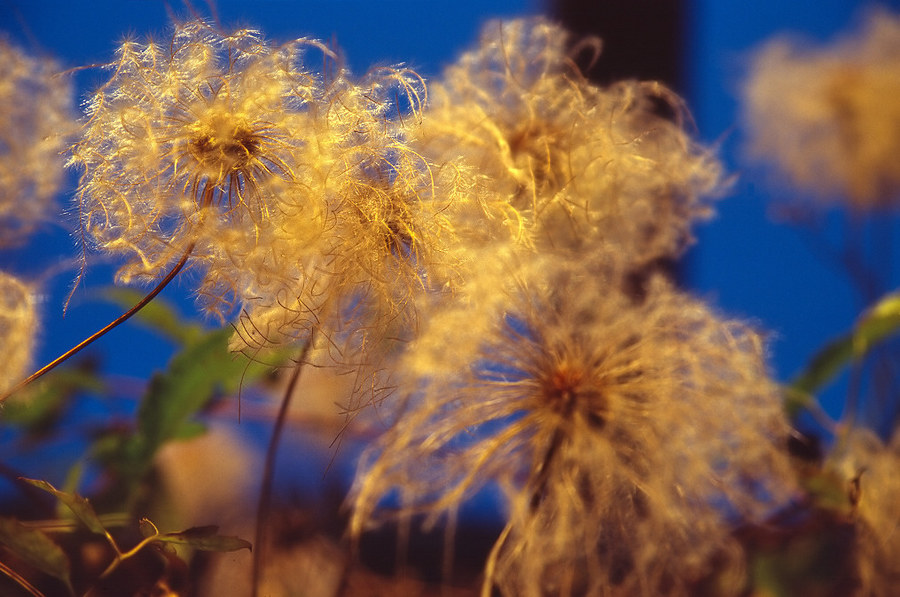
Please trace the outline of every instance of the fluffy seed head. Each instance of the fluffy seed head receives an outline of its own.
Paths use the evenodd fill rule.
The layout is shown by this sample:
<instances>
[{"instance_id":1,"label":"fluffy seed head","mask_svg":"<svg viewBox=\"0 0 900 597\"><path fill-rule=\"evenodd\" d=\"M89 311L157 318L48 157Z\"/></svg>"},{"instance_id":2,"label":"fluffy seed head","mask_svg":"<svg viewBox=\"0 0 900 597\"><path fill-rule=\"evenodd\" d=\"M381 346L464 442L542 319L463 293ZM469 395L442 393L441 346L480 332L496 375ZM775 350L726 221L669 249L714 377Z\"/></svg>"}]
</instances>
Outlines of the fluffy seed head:
<instances>
[{"instance_id":1,"label":"fluffy seed head","mask_svg":"<svg viewBox=\"0 0 900 597\"><path fill-rule=\"evenodd\" d=\"M640 304L619 290L617 282L574 267L553 275L531 275L509 296L507 308L462 370L397 378L409 397L394 426L380 439L360 471L354 491L353 532L360 533L379 513L378 502L394 490L400 497L399 515L426 513L430 521L458 507L463 500L491 482L500 486L509 509L507 531L496 546L489 578L504 594L689 594L690 583L709 572L711 554L735 551L728 533L737 520L759 520L785 499L793 478L782 444L788 433L777 386L767 376L761 339L742 323L720 320L705 306L654 279ZM453 361L453 344L439 347ZM411 354L428 348L425 342L412 345Z\"/></svg>"},{"instance_id":2,"label":"fluffy seed head","mask_svg":"<svg viewBox=\"0 0 900 597\"><path fill-rule=\"evenodd\" d=\"M313 48L329 52L317 43L301 39L277 47L264 42L256 31L240 30L226 36L204 22L194 21L177 25L170 43L128 41L122 44L109 81L92 96L81 140L73 146L71 163L83 169L79 198L86 235L104 250L124 254L131 259L118 273L121 281L154 276L193 245L193 262L207 263L223 250L220 239L225 236L249 252L262 234L277 194L295 180L296 154L304 139L296 123L323 94L319 81L300 64L303 51ZM222 293L237 289L220 289L217 297L213 290L218 285L208 280L200 293L225 303Z\"/></svg>"},{"instance_id":3,"label":"fluffy seed head","mask_svg":"<svg viewBox=\"0 0 900 597\"><path fill-rule=\"evenodd\" d=\"M680 99L659 84L627 81L601 89L583 79L566 52L567 32L540 18L487 24L478 47L462 55L429 90L430 102L423 114L423 128L414 145L435 161L462 156L490 181L491 192L509 202L527 225L529 239L543 249L563 249L590 253L607 244L618 248L637 264L680 253L691 239L692 222L709 215L707 200L720 185L720 166L710 155L691 140L680 125L684 112ZM674 121L656 115L660 104L665 104L678 115Z\"/></svg>"},{"instance_id":4,"label":"fluffy seed head","mask_svg":"<svg viewBox=\"0 0 900 597\"><path fill-rule=\"evenodd\" d=\"M882 11L873 11L858 32L820 48L813 48L788 39L776 39L763 46L755 55L744 90L745 116L749 139L749 153L754 159L773 163L789 182L824 202L846 201L856 210L895 207L900 199L900 167L896 164L900 150L900 17Z\"/></svg>"},{"instance_id":5,"label":"fluffy seed head","mask_svg":"<svg viewBox=\"0 0 900 597\"><path fill-rule=\"evenodd\" d=\"M886 445L873 433L864 429L853 430L845 437L839 439L836 448L826 462L826 467L835 471L847 482L848 498L855 524L855 552L859 586L856 594L877 597L887 597L895 592L897 580L900 576L900 502L897 498L900 487L900 432L895 431L892 440Z\"/></svg>"},{"instance_id":6,"label":"fluffy seed head","mask_svg":"<svg viewBox=\"0 0 900 597\"><path fill-rule=\"evenodd\" d=\"M451 168L436 168L405 146L406 131L416 123L424 90L418 77L406 69L380 69L356 82L346 76L333 84L328 104L308 114L303 126L309 141L297 152L304 166L296 171L296 192L282 193L270 219L264 253L269 261L283 264L277 275L259 276L256 268L249 268L242 293L247 298L234 347L256 348L293 342L314 329L327 336L335 347L347 342L371 344L388 327L410 322L412 298L431 284L431 278L444 278L447 269L439 255L441 246L450 242L451 228L443 212L455 201L458 184ZM347 340L365 328L368 340Z\"/></svg>"},{"instance_id":7,"label":"fluffy seed head","mask_svg":"<svg viewBox=\"0 0 900 597\"><path fill-rule=\"evenodd\" d=\"M25 376L31 364L37 331L37 317L34 290L17 278L4 272L0 272L0 343L4 348L4 357L0 366L0 394L4 393Z\"/></svg>"},{"instance_id":8,"label":"fluffy seed head","mask_svg":"<svg viewBox=\"0 0 900 597\"><path fill-rule=\"evenodd\" d=\"M63 161L61 153L75 126L72 110L72 89L67 78L59 74L59 68L52 60L30 57L4 40L0 40L0 248L20 244L39 222L52 220L54 216L54 198L61 186L63 178Z\"/></svg>"}]
</instances>

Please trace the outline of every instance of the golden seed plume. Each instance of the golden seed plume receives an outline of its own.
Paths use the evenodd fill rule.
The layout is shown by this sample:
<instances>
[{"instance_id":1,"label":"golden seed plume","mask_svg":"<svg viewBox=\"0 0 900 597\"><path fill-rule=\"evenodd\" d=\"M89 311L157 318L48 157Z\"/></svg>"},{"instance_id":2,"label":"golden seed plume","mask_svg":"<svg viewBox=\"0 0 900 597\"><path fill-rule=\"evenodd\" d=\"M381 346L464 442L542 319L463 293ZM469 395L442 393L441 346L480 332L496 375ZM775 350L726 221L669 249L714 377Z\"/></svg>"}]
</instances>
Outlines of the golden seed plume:
<instances>
[{"instance_id":1,"label":"golden seed plume","mask_svg":"<svg viewBox=\"0 0 900 597\"><path fill-rule=\"evenodd\" d=\"M201 20L176 25L171 41L125 41L119 48L117 60L108 66L112 76L90 99L81 138L72 148L70 163L83 169L78 197L86 238L104 251L122 254L129 260L117 274L121 282L156 277L191 245L191 263L207 263L222 251L220 240L223 235L248 250L257 243L277 196L296 178L297 150L304 143L303 132L295 123L323 93L320 78L308 71L301 60L306 50L331 54L323 45L304 39L277 46L266 43L255 30L239 30L227 36ZM227 305L234 290L209 279L200 288L215 311L219 303Z\"/></svg>"},{"instance_id":2,"label":"golden seed plume","mask_svg":"<svg viewBox=\"0 0 900 597\"><path fill-rule=\"evenodd\" d=\"M393 377L405 399L395 423L365 457L354 488L351 530L356 536L382 517L420 515L432 523L490 484L498 485L508 507L508 525L489 562L488 583L509 595L554 594L689 595L691 583L706 574L712 554L735 551L729 532L739 520L761 520L788 497L793 481L784 445L790 429L783 416L779 388L768 378L761 338L744 324L720 319L703 304L669 287L662 279L652 279L642 303L622 291L621 280L557 261L553 269L543 265L521 269L519 283L507 293L506 309L497 315L478 346L420 342L411 345L408 360L423 359L422 351L437 350L462 368L416 373L421 367L400 368ZM396 490L400 503L396 510L378 508L383 498ZM440 329L426 328L422 334L441 333Z\"/></svg>"},{"instance_id":3,"label":"golden seed plume","mask_svg":"<svg viewBox=\"0 0 900 597\"><path fill-rule=\"evenodd\" d=\"M688 137L683 125L688 116L678 96L658 83L624 81L602 89L586 81L574 67L566 49L568 33L543 18L488 23L478 46L462 55L431 88L421 130L413 146L434 161L462 157L488 179L491 192L515 209L528 230L526 238L543 250L590 253L602 246L615 246L638 265L663 257L678 256L692 239L691 224L710 215L709 201L721 188L721 167L711 154ZM671 120L658 115L659 104L666 104L677 116Z\"/></svg>"}]
</instances>

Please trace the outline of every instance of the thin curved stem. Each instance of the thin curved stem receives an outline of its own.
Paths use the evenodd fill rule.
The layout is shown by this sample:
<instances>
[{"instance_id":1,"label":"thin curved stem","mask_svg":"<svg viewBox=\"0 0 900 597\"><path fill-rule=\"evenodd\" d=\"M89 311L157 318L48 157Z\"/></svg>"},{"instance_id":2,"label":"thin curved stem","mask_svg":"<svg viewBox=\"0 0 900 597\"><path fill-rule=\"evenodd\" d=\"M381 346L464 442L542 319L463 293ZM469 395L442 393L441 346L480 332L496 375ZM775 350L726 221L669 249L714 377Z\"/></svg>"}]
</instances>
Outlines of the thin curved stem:
<instances>
[{"instance_id":1,"label":"thin curved stem","mask_svg":"<svg viewBox=\"0 0 900 597\"><path fill-rule=\"evenodd\" d=\"M192 242L187 248L179 261L153 289L132 307L117 318L73 347L20 382L0 398L0 404L10 396L41 377L97 340L113 329L126 321L142 309L154 299L174 278L184 267L196 244Z\"/></svg>"},{"instance_id":2,"label":"thin curved stem","mask_svg":"<svg viewBox=\"0 0 900 597\"><path fill-rule=\"evenodd\" d=\"M508 521L492 548L486 562L483 581L480 596L483 597L490 597L493 589L497 563L502 548L513 528L513 521Z\"/></svg>"},{"instance_id":3,"label":"thin curved stem","mask_svg":"<svg viewBox=\"0 0 900 597\"><path fill-rule=\"evenodd\" d=\"M274 482L275 467L278 448L283 431L290 405L304 362L314 340L314 334L311 334L301 352L291 375L280 405L275 421L267 449L256 517L256 527L254 541L251 583L251 597L258 597L259 586L266 539L266 526L265 521L270 511Z\"/></svg>"},{"instance_id":4,"label":"thin curved stem","mask_svg":"<svg viewBox=\"0 0 900 597\"><path fill-rule=\"evenodd\" d=\"M32 585L28 580L13 569L0 561L0 574L4 574L15 582L30 594L35 597L45 597L44 593Z\"/></svg>"},{"instance_id":5,"label":"thin curved stem","mask_svg":"<svg viewBox=\"0 0 900 597\"><path fill-rule=\"evenodd\" d=\"M185 266L197 243L192 241L187 247L179 261L153 289L131 308L117 318L22 381L0 397L0 405L10 396L28 385L70 358L116 327L125 322L151 302L175 277ZM211 206L215 198L216 185L207 180L202 190L199 203L201 209Z\"/></svg>"}]
</instances>

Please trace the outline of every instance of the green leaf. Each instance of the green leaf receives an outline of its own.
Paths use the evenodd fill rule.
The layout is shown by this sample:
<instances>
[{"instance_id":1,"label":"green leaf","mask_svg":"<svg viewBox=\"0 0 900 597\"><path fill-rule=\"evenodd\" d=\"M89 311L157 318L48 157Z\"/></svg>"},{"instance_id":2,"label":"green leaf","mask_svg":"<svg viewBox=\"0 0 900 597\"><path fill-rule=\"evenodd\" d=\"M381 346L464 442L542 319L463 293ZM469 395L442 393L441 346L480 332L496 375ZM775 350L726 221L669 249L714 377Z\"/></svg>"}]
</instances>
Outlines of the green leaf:
<instances>
[{"instance_id":1,"label":"green leaf","mask_svg":"<svg viewBox=\"0 0 900 597\"><path fill-rule=\"evenodd\" d=\"M232 333L230 327L206 333L187 345L170 361L168 370L153 377L139 409L137 434L144 445L144 458L150 459L159 447L168 441L196 436L199 430L198 424L191 420L218 392L233 392L242 384L251 383L271 370L271 366L253 362L242 355L236 355L228 351L228 341Z\"/></svg>"},{"instance_id":2,"label":"green leaf","mask_svg":"<svg viewBox=\"0 0 900 597\"><path fill-rule=\"evenodd\" d=\"M71 594L74 594L70 577L70 562L64 551L46 534L39 530L25 526L15 519L0 517L0 542L7 546L13 553L29 565L43 573L58 579L64 583Z\"/></svg>"},{"instance_id":3,"label":"green leaf","mask_svg":"<svg viewBox=\"0 0 900 597\"><path fill-rule=\"evenodd\" d=\"M196 417L216 395L233 392L269 373L273 366L252 361L244 355L231 353L228 348L228 342L233 332L230 327L201 333L185 344L170 361L166 371L157 373L151 378L138 410L135 431L127 435L111 432L97 439L92 448L94 456L113 469L121 482L119 488L124 509L129 510L141 481L150 469L157 452L165 443L197 436L203 429ZM274 351L265 355L268 362L281 363L289 357L288 351Z\"/></svg>"},{"instance_id":4,"label":"green leaf","mask_svg":"<svg viewBox=\"0 0 900 597\"><path fill-rule=\"evenodd\" d=\"M786 389L786 408L789 415L794 416L801 410L814 402L814 394L827 384L842 370L852 362L861 360L874 347L900 330L900 293L892 293L883 298L873 307L864 313L857 322L853 331L830 342L815 355L805 370L792 381Z\"/></svg>"},{"instance_id":5,"label":"green leaf","mask_svg":"<svg viewBox=\"0 0 900 597\"><path fill-rule=\"evenodd\" d=\"M849 335L840 338L829 343L814 356L804 372L797 376L786 388L786 408L788 415L792 417L813 404L815 393L824 386L843 369L853 356L853 337Z\"/></svg>"},{"instance_id":6,"label":"green leaf","mask_svg":"<svg viewBox=\"0 0 900 597\"><path fill-rule=\"evenodd\" d=\"M153 376L139 409L137 434L144 445L144 458L150 459L164 443L179 436L189 419L206 405L220 385L223 372L231 358L226 348L230 330L225 329L207 334L198 341L187 346L171 360L167 371Z\"/></svg>"},{"instance_id":7,"label":"green leaf","mask_svg":"<svg viewBox=\"0 0 900 597\"><path fill-rule=\"evenodd\" d=\"M866 313L858 324L853 339L853 350L855 358L861 358L876 344L888 338L900 329L900 293L892 293L883 298L872 308Z\"/></svg>"},{"instance_id":8,"label":"green leaf","mask_svg":"<svg viewBox=\"0 0 900 597\"><path fill-rule=\"evenodd\" d=\"M176 437L172 438L180 441L192 439L201 436L207 432L207 425L194 421L188 421L182 425Z\"/></svg>"},{"instance_id":9,"label":"green leaf","mask_svg":"<svg viewBox=\"0 0 900 597\"><path fill-rule=\"evenodd\" d=\"M218 526L205 526L203 527L195 527L179 532L161 534L155 539L162 542L186 545L204 551L217 551L221 552L236 551L242 549L252 550L252 544L238 537L218 535Z\"/></svg>"},{"instance_id":10,"label":"green leaf","mask_svg":"<svg viewBox=\"0 0 900 597\"><path fill-rule=\"evenodd\" d=\"M58 500L69 508L78 520L85 524L88 529L98 534L105 535L106 531L100 519L88 501L88 500L74 493L63 492L55 488L49 483L45 481L25 478L19 478L32 485L50 493L55 496Z\"/></svg>"},{"instance_id":11,"label":"green leaf","mask_svg":"<svg viewBox=\"0 0 900 597\"><path fill-rule=\"evenodd\" d=\"M248 361L245 357L232 355L228 349L228 341L232 332L230 327L201 334L182 348L171 360L166 371L155 374L148 385L137 414L136 432L120 445L113 442L105 454L117 460L117 466L121 474L132 483L139 481L150 467L157 451L167 442L197 436L203 428L194 418L217 393L239 385L241 379L254 378L257 374L255 369L246 374Z\"/></svg>"},{"instance_id":12,"label":"green leaf","mask_svg":"<svg viewBox=\"0 0 900 597\"><path fill-rule=\"evenodd\" d=\"M171 304L158 297L134 315L135 319L180 344L188 344L204 333L204 328L197 323L186 320L179 314ZM110 287L103 292L104 298L116 304L124 309L129 309L141 300L145 293L135 289L116 287Z\"/></svg>"},{"instance_id":13,"label":"green leaf","mask_svg":"<svg viewBox=\"0 0 900 597\"><path fill-rule=\"evenodd\" d=\"M240 353L229 353L229 361L223 370L222 386L224 391L232 394L238 392L242 387L246 387L273 373L277 369L291 363L291 358L296 355L297 351L295 347L269 349L257 354L252 358Z\"/></svg>"}]
</instances>

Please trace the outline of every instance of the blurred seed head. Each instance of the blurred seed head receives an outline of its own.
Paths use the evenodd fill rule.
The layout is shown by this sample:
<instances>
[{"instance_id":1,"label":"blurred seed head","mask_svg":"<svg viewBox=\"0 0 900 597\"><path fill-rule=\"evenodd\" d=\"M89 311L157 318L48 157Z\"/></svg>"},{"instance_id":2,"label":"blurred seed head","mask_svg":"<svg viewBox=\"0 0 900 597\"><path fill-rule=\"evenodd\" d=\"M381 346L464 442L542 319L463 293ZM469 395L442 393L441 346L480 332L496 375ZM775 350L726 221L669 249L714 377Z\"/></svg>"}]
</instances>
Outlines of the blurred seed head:
<instances>
[{"instance_id":1,"label":"blurred seed head","mask_svg":"<svg viewBox=\"0 0 900 597\"><path fill-rule=\"evenodd\" d=\"M4 393L25 376L31 366L37 333L37 313L34 289L11 274L0 272L0 342L4 347L4 357L0 366L0 394Z\"/></svg>"},{"instance_id":2,"label":"blurred seed head","mask_svg":"<svg viewBox=\"0 0 900 597\"><path fill-rule=\"evenodd\" d=\"M826 461L825 466L839 473L846 481L848 505L851 509L855 525L855 543L853 551L856 557L858 581L858 594L876 597L887 597L895 592L900 572L900 502L897 498L900 487L900 432L895 431L889 443L885 444L873 433L865 429L856 429L839 439L833 452Z\"/></svg>"},{"instance_id":3,"label":"blurred seed head","mask_svg":"<svg viewBox=\"0 0 900 597\"><path fill-rule=\"evenodd\" d=\"M60 68L53 60L29 56L5 40L0 39L0 248L19 245L42 222L53 221L57 210L54 200L62 185L64 171L61 153L76 128L72 108L72 89L69 79L60 73Z\"/></svg>"},{"instance_id":4,"label":"blurred seed head","mask_svg":"<svg viewBox=\"0 0 900 597\"><path fill-rule=\"evenodd\" d=\"M900 199L900 169L896 157L900 151L900 49L900 18L883 10L874 10L858 30L818 48L791 38L779 38L766 43L754 56L743 91L749 155L754 159L772 164L789 183L827 204L842 200L858 211L895 207Z\"/></svg>"}]
</instances>

